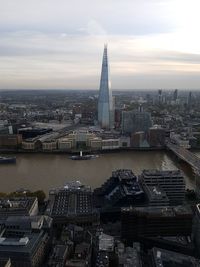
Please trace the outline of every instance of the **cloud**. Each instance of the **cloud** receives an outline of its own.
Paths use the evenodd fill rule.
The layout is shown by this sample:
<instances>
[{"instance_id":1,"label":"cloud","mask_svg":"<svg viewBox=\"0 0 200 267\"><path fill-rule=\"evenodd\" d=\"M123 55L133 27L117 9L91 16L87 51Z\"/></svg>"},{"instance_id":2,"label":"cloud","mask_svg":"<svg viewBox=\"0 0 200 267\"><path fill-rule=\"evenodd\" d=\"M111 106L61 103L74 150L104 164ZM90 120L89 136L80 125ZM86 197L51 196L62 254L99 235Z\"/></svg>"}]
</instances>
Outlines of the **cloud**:
<instances>
[{"instance_id":1,"label":"cloud","mask_svg":"<svg viewBox=\"0 0 200 267\"><path fill-rule=\"evenodd\" d=\"M186 77L196 89L199 85L198 74L200 70L200 40L197 29L200 21L197 14L192 11L199 5L197 0L192 0L191 7L186 0L98 0L94 1L88 0L76 0L72 1L60 0L0 0L0 88L82 88L97 89L99 85L99 80L102 56L103 44L108 42L112 84L114 88L119 88L168 87L182 88L187 84ZM195 14L195 19L192 19L192 14ZM181 79L181 75L185 76Z\"/></svg>"}]
</instances>

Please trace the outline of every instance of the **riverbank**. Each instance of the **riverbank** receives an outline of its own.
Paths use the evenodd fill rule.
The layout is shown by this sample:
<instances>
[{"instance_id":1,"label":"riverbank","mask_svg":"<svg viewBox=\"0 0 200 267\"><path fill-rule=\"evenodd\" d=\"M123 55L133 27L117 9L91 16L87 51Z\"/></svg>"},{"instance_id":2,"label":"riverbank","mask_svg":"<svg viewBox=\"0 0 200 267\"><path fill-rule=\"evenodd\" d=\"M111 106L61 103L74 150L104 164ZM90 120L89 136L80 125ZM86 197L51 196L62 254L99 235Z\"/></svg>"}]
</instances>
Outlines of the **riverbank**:
<instances>
[{"instance_id":1,"label":"riverbank","mask_svg":"<svg viewBox=\"0 0 200 267\"><path fill-rule=\"evenodd\" d=\"M114 153L124 152L133 151L146 151L144 152L151 151L164 151L167 149L164 147L157 147L155 148L125 148L113 149L95 150L84 150L80 149L79 151L78 149L70 151L64 151L56 150L50 151L36 150L32 150L14 149L0 149L0 154L27 154L25 153L32 154L30 153L35 154L66 154L70 155L75 154L79 154L80 152L80 150L84 153L87 154L91 153L95 154Z\"/></svg>"}]
</instances>

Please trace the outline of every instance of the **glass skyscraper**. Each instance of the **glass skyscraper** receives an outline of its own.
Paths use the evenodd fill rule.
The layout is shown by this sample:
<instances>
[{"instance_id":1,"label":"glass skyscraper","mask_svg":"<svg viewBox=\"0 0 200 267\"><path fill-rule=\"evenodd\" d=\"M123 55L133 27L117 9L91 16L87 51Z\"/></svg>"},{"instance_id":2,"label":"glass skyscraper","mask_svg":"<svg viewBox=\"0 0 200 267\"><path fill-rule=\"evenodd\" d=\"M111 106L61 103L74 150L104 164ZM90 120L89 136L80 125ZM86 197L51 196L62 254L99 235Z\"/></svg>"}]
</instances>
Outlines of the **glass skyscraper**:
<instances>
[{"instance_id":1,"label":"glass skyscraper","mask_svg":"<svg viewBox=\"0 0 200 267\"><path fill-rule=\"evenodd\" d=\"M109 72L108 62L107 49L107 45L105 45L104 48L102 65L101 76L99 93L98 106L98 120L100 127L106 129L110 129L114 127L114 112L113 105L112 92L110 87Z\"/></svg>"}]
</instances>

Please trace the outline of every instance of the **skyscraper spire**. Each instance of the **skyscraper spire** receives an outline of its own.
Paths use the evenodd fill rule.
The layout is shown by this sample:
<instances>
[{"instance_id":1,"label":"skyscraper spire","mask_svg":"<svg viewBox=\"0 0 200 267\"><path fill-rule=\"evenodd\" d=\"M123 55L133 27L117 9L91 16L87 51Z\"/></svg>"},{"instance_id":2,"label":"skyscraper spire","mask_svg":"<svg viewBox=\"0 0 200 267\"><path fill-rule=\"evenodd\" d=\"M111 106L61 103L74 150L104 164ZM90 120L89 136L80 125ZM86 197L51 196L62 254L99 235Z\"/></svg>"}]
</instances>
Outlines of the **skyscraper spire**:
<instances>
[{"instance_id":1,"label":"skyscraper spire","mask_svg":"<svg viewBox=\"0 0 200 267\"><path fill-rule=\"evenodd\" d=\"M107 51L107 44L105 44L104 47L103 57L101 75L98 104L98 121L101 127L106 129L110 129L113 128L114 120L113 105L112 96L112 92L110 87L109 74L108 60Z\"/></svg>"}]
</instances>

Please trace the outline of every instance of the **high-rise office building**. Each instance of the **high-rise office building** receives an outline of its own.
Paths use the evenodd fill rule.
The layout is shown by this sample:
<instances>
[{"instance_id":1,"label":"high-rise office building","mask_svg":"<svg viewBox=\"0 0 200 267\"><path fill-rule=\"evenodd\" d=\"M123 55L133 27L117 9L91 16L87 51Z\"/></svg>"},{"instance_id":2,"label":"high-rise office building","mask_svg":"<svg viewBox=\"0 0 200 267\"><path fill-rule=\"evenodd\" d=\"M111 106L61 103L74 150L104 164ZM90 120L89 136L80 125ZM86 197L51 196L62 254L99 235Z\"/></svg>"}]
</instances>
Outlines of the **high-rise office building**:
<instances>
[{"instance_id":1,"label":"high-rise office building","mask_svg":"<svg viewBox=\"0 0 200 267\"><path fill-rule=\"evenodd\" d=\"M109 129L113 128L114 124L114 116L113 103L111 87L110 88L109 73L108 61L107 50L107 45L104 46L103 58L101 76L99 93L98 106L98 121L100 126L105 129Z\"/></svg>"},{"instance_id":2,"label":"high-rise office building","mask_svg":"<svg viewBox=\"0 0 200 267\"><path fill-rule=\"evenodd\" d=\"M158 103L161 104L163 99L161 98L163 98L162 94L162 90L160 88L158 91Z\"/></svg>"},{"instance_id":3,"label":"high-rise office building","mask_svg":"<svg viewBox=\"0 0 200 267\"><path fill-rule=\"evenodd\" d=\"M158 186L165 192L166 192L167 196L169 199L170 205L178 205L183 203L185 195L185 183L183 175L179 170L170 171L150 170L144 170L141 175L141 179L143 184L149 186Z\"/></svg>"},{"instance_id":4,"label":"high-rise office building","mask_svg":"<svg viewBox=\"0 0 200 267\"><path fill-rule=\"evenodd\" d=\"M188 96L187 103L189 108L191 108L192 102L192 92L190 91Z\"/></svg>"},{"instance_id":5,"label":"high-rise office building","mask_svg":"<svg viewBox=\"0 0 200 267\"><path fill-rule=\"evenodd\" d=\"M178 91L179 90L175 89L173 95L173 100L176 101L177 101L178 97Z\"/></svg>"},{"instance_id":6,"label":"high-rise office building","mask_svg":"<svg viewBox=\"0 0 200 267\"><path fill-rule=\"evenodd\" d=\"M125 133L133 133L142 131L147 132L152 125L151 116L152 115L148 112L146 112L141 109L138 110L140 111L123 111L122 114L122 132Z\"/></svg>"}]
</instances>

